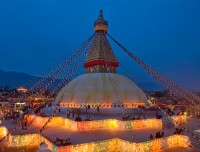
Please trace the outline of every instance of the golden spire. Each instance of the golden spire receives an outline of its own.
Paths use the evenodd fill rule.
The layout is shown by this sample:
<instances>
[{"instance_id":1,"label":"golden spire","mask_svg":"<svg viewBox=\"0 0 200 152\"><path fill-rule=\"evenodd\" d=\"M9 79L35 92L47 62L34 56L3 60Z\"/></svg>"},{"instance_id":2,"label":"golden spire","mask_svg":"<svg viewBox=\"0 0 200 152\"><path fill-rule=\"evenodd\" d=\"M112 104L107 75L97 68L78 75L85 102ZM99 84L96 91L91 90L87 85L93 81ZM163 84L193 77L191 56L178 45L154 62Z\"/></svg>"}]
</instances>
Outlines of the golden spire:
<instances>
[{"instance_id":1,"label":"golden spire","mask_svg":"<svg viewBox=\"0 0 200 152\"><path fill-rule=\"evenodd\" d=\"M101 9L97 20L95 21L94 25L94 29L95 33L97 31L103 31L107 32L108 30L108 22L109 21L105 20L104 21L103 12Z\"/></svg>"},{"instance_id":2,"label":"golden spire","mask_svg":"<svg viewBox=\"0 0 200 152\"><path fill-rule=\"evenodd\" d=\"M90 48L90 51L87 58L86 63L85 61L84 66L86 69L87 73L116 73L116 70L119 65L118 61L117 61L113 51L110 45L108 39L107 41L106 35L108 28L108 21L104 20L103 13L101 9L98 18L95 22L94 24L96 36L95 35L95 39L92 44Z\"/></svg>"}]
</instances>

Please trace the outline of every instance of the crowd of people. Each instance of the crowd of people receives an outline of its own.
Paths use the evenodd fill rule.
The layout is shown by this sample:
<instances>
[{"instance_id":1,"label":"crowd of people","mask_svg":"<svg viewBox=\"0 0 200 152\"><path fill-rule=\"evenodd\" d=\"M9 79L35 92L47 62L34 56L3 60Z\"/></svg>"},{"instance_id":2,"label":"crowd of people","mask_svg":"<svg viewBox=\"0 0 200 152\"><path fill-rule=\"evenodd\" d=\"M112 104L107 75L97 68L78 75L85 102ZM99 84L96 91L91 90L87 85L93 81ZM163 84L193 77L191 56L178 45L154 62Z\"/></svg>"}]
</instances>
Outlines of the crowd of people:
<instances>
[{"instance_id":1,"label":"crowd of people","mask_svg":"<svg viewBox=\"0 0 200 152\"><path fill-rule=\"evenodd\" d=\"M145 106L141 105L139 105L138 108L142 108L145 109Z\"/></svg>"},{"instance_id":2,"label":"crowd of people","mask_svg":"<svg viewBox=\"0 0 200 152\"><path fill-rule=\"evenodd\" d=\"M184 110L180 108L181 109L174 108L173 110L167 107L161 106L160 107L161 109L165 111L165 112L168 116L179 115L184 113Z\"/></svg>"},{"instance_id":3,"label":"crowd of people","mask_svg":"<svg viewBox=\"0 0 200 152\"><path fill-rule=\"evenodd\" d=\"M76 113L69 111L71 110L67 110L67 118L71 118L70 117L76 121L83 121L81 120L87 121L91 121L92 119L90 115L88 115L86 119L84 119L79 115L81 114L74 114Z\"/></svg>"},{"instance_id":4,"label":"crowd of people","mask_svg":"<svg viewBox=\"0 0 200 152\"><path fill-rule=\"evenodd\" d=\"M67 118L70 118L71 115L73 119L75 116L75 114L69 110L67 110Z\"/></svg>"},{"instance_id":5,"label":"crowd of people","mask_svg":"<svg viewBox=\"0 0 200 152\"><path fill-rule=\"evenodd\" d=\"M75 117L75 121L82 121L82 119L79 114Z\"/></svg>"},{"instance_id":6,"label":"crowd of people","mask_svg":"<svg viewBox=\"0 0 200 152\"><path fill-rule=\"evenodd\" d=\"M140 120L141 119L140 116L136 117L135 117L132 115L123 115L122 118L123 121L132 120Z\"/></svg>"},{"instance_id":7,"label":"crowd of people","mask_svg":"<svg viewBox=\"0 0 200 152\"><path fill-rule=\"evenodd\" d=\"M156 139L159 138L163 138L164 136L164 131L160 131L155 134L155 138L154 138L153 134L150 134L149 139L150 137L150 140ZM175 128L174 134L178 134L182 135L183 133L183 129Z\"/></svg>"},{"instance_id":8,"label":"crowd of people","mask_svg":"<svg viewBox=\"0 0 200 152\"><path fill-rule=\"evenodd\" d=\"M182 135L183 133L183 129L175 128L174 134L178 134Z\"/></svg>"},{"instance_id":9,"label":"crowd of people","mask_svg":"<svg viewBox=\"0 0 200 152\"><path fill-rule=\"evenodd\" d=\"M150 139L151 140L161 138L165 137L164 136L164 131L160 132L162 131L160 131L156 133L155 138L154 137L151 133L149 137Z\"/></svg>"},{"instance_id":10,"label":"crowd of people","mask_svg":"<svg viewBox=\"0 0 200 152\"><path fill-rule=\"evenodd\" d=\"M71 145L71 143L70 138L66 139L64 139L56 138L56 141L54 143L58 146L64 146Z\"/></svg>"},{"instance_id":11,"label":"crowd of people","mask_svg":"<svg viewBox=\"0 0 200 152\"><path fill-rule=\"evenodd\" d=\"M156 117L157 119L161 119L163 117L162 114L160 114L156 113Z\"/></svg>"},{"instance_id":12,"label":"crowd of people","mask_svg":"<svg viewBox=\"0 0 200 152\"><path fill-rule=\"evenodd\" d=\"M41 111L48 107L51 107L53 105L50 103L46 104L48 103L42 103L44 104L36 105L30 105L32 106L30 107L34 109L34 113L38 115L39 116L46 117L46 114L43 112Z\"/></svg>"}]
</instances>

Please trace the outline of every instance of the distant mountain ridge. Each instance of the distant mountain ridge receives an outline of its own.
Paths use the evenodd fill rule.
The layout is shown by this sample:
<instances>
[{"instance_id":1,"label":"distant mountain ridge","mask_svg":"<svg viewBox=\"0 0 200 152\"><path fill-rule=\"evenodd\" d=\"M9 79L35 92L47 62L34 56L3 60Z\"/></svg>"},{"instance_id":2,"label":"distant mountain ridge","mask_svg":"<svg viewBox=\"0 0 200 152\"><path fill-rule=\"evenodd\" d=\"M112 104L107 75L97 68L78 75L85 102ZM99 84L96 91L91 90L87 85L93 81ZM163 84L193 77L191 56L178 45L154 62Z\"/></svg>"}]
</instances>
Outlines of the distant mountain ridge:
<instances>
[{"instance_id":1,"label":"distant mountain ridge","mask_svg":"<svg viewBox=\"0 0 200 152\"><path fill-rule=\"evenodd\" d=\"M36 76L33 76L23 72L6 71L4 71L0 69L0 87L3 87L7 85L8 86L11 88L15 88L19 87L23 85L34 78ZM157 91L161 90L161 87L157 84L153 82L137 82L135 83L145 91ZM34 79L38 80L42 78L41 77L37 77ZM57 82L58 83L60 80L57 81Z\"/></svg>"},{"instance_id":2,"label":"distant mountain ridge","mask_svg":"<svg viewBox=\"0 0 200 152\"><path fill-rule=\"evenodd\" d=\"M23 72L19 72L9 71L8 72L6 71L0 70L0 86L3 87L1 86L6 86L6 85L12 88L15 88L20 86L32 79L33 79L34 76L32 76Z\"/></svg>"}]
</instances>

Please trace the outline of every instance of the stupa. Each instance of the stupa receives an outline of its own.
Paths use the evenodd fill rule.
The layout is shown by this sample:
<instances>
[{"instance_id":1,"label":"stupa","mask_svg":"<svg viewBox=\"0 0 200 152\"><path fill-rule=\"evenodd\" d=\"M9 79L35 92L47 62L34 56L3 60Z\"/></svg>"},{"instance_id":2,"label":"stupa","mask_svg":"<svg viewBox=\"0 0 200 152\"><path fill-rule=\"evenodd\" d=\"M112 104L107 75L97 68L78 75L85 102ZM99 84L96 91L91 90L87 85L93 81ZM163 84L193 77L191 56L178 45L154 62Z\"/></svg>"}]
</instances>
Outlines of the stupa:
<instances>
[{"instance_id":1,"label":"stupa","mask_svg":"<svg viewBox=\"0 0 200 152\"><path fill-rule=\"evenodd\" d=\"M115 56L106 36L108 29L108 22L103 17L102 11L100 11L99 17L95 22L94 26L95 38L89 50L88 57L84 64L86 70L86 74L81 75L76 78L64 86L57 96L53 107L49 104L43 108L39 108L40 112L34 114L30 113L23 118L20 122L16 120L16 124L13 128L13 123L9 119L3 121L1 125L6 125L0 127L0 140L2 141L0 147L6 143L8 147L16 151L19 147L32 148L40 144L39 148L37 152L122 152L141 152L170 151L171 147L173 152L176 147L178 151L193 150L188 148L191 144L189 136L194 139L192 141L196 147L200 139L197 133L194 134L194 123L197 124L198 120L193 121L185 125L191 129L183 128L182 123L186 123L187 115L185 114L171 115L176 112L170 110L166 107L158 109L150 109L137 108L140 106L147 106L148 104L145 93L132 81L126 77L117 73L117 69L120 65ZM43 96L37 94L32 96L33 99L38 98ZM22 125L28 124L26 130L21 130ZM43 111L46 117L40 116ZM32 112L37 110L31 108ZM163 119L158 119L158 117L163 117ZM139 116L143 113L143 117ZM156 119L154 114L157 114ZM40 104L43 102L36 102ZM184 136L182 134L184 130Z\"/></svg>"},{"instance_id":2,"label":"stupa","mask_svg":"<svg viewBox=\"0 0 200 152\"><path fill-rule=\"evenodd\" d=\"M98 107L102 109L104 108L109 109L116 111L121 108L138 108L138 106L144 106L148 105L147 99L145 93L132 81L126 77L117 73L117 69L119 66L119 62L118 62L112 49L106 36L108 29L108 22L104 18L101 10L98 19L95 21L94 26L95 38L91 46L84 66L86 70L86 74L81 75L77 77L67 84L58 94L56 100L60 102L60 107L73 108L79 108L79 109L88 107L92 108L96 108Z\"/></svg>"}]
</instances>

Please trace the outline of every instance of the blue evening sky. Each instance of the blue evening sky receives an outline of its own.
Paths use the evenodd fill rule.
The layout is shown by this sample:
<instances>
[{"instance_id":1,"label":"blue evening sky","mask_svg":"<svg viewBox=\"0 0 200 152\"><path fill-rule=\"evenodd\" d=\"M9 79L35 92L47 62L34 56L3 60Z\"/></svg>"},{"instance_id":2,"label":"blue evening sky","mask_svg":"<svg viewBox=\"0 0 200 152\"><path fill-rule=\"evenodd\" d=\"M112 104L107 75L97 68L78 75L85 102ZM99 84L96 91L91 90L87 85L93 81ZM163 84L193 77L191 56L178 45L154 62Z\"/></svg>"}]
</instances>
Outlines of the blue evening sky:
<instances>
[{"instance_id":1,"label":"blue evening sky","mask_svg":"<svg viewBox=\"0 0 200 152\"><path fill-rule=\"evenodd\" d=\"M75 48L76 48L86 39L93 34L93 22L98 16L100 9L103 9L104 16L109 22L109 33L140 58L165 75L181 84L185 87L194 90L200 90L200 1L190 0L186 1L182 0L153 0L155 1L147 0L93 0L4 0L0 0L0 69L8 71L13 71L24 72L35 75L40 73L65 56ZM147 75L126 55L115 45L111 43L118 59L124 65L137 81L146 82L150 81Z\"/></svg>"}]
</instances>

